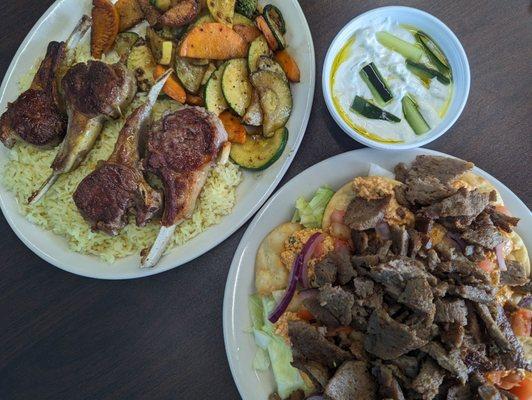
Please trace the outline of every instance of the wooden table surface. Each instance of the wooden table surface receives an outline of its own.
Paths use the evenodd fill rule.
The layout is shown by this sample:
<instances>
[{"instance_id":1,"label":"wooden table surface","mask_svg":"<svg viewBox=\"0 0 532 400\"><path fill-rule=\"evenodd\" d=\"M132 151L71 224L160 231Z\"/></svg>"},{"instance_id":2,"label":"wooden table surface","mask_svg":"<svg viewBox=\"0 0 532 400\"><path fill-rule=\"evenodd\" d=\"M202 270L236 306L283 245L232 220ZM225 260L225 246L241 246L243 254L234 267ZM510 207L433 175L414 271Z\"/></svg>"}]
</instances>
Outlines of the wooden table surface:
<instances>
[{"instance_id":1,"label":"wooden table surface","mask_svg":"<svg viewBox=\"0 0 532 400\"><path fill-rule=\"evenodd\" d=\"M89 399L239 399L225 355L222 331L222 303L225 281L232 257L245 228L241 229L212 251L180 268L142 280L115 282L91 280L72 275L46 264L22 244L2 217L0 221L0 253L4 261L0 265L0 399L62 400ZM374 7L395 4L417 7L436 15L455 32L465 48L471 66L472 82L468 103L462 115L451 131L427 147L470 160L502 181L530 207L532 200L531 170L532 130L532 6L528 0L379 1L361 0L300 0L315 40L318 83L320 81L322 62L329 44L339 29L353 17ZM311 165L336 154L362 147L342 133L327 112L319 83L316 88L314 105L307 132L296 158L284 179L283 183ZM4 74L20 42L53 0L18 0L0 2L0 75Z\"/></svg>"}]
</instances>

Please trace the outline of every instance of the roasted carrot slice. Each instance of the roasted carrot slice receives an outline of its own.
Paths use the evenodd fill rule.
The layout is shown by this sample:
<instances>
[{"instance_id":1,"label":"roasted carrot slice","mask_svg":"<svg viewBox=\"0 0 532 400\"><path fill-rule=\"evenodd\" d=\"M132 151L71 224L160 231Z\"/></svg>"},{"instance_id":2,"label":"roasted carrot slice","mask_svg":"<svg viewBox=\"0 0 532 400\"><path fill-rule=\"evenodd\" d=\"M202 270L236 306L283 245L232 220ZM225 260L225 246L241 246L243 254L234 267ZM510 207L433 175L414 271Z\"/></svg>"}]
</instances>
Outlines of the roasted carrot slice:
<instances>
[{"instance_id":1,"label":"roasted carrot slice","mask_svg":"<svg viewBox=\"0 0 532 400\"><path fill-rule=\"evenodd\" d=\"M274 56L277 62L280 64L288 78L292 82L300 82L300 70L297 63L293 57L288 53L286 49L274 53Z\"/></svg>"},{"instance_id":2,"label":"roasted carrot slice","mask_svg":"<svg viewBox=\"0 0 532 400\"><path fill-rule=\"evenodd\" d=\"M138 0L118 0L115 4L115 8L119 16L119 31L122 32L127 30L131 28L141 22L144 18L144 14L137 1Z\"/></svg>"},{"instance_id":3,"label":"roasted carrot slice","mask_svg":"<svg viewBox=\"0 0 532 400\"><path fill-rule=\"evenodd\" d=\"M238 143L242 144L246 142L246 129L238 119L238 118L228 111L223 111L219 116L228 134L228 140L232 143Z\"/></svg>"},{"instance_id":4,"label":"roasted carrot slice","mask_svg":"<svg viewBox=\"0 0 532 400\"><path fill-rule=\"evenodd\" d=\"M254 26L239 24L235 25L233 25L233 30L239 34L246 42L246 43L250 43L255 39L261 35L261 32Z\"/></svg>"},{"instance_id":5,"label":"roasted carrot slice","mask_svg":"<svg viewBox=\"0 0 532 400\"><path fill-rule=\"evenodd\" d=\"M165 84L163 88L163 92L171 98L180 103L186 103L187 95L184 89L178 81L176 77L172 74L168 79ZM167 68L161 65L157 65L154 71L154 79L156 79L165 73Z\"/></svg>"},{"instance_id":6,"label":"roasted carrot slice","mask_svg":"<svg viewBox=\"0 0 532 400\"><path fill-rule=\"evenodd\" d=\"M91 55L95 58L100 59L104 53L112 49L119 30L119 24L120 22L118 12L109 0L93 0L92 17L91 46Z\"/></svg>"},{"instance_id":7,"label":"roasted carrot slice","mask_svg":"<svg viewBox=\"0 0 532 400\"><path fill-rule=\"evenodd\" d=\"M255 19L255 23L264 36L268 44L268 45L272 51L276 51L278 47L278 43L270 28L262 15L260 16L259 16Z\"/></svg>"},{"instance_id":8,"label":"roasted carrot slice","mask_svg":"<svg viewBox=\"0 0 532 400\"><path fill-rule=\"evenodd\" d=\"M242 58L247 56L248 45L242 37L231 28L221 23L206 23L195 27L185 36L180 47L179 56L184 57L217 60L224 60L234 58Z\"/></svg>"},{"instance_id":9,"label":"roasted carrot slice","mask_svg":"<svg viewBox=\"0 0 532 400\"><path fill-rule=\"evenodd\" d=\"M199 96L188 93L186 95L186 104L197 106L203 106L204 104L203 98Z\"/></svg>"}]
</instances>

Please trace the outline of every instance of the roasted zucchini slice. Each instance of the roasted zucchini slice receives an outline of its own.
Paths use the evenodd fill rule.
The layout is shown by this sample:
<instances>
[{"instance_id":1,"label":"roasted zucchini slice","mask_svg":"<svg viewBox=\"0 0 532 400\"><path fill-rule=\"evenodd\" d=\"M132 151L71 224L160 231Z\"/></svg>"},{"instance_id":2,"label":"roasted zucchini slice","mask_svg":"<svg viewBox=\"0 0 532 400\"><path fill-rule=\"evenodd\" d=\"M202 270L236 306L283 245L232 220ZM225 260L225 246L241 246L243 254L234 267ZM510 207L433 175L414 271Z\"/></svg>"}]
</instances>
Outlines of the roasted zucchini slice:
<instances>
[{"instance_id":1,"label":"roasted zucchini slice","mask_svg":"<svg viewBox=\"0 0 532 400\"><path fill-rule=\"evenodd\" d=\"M233 17L233 23L234 25L238 25L255 26L252 20L241 14L237 13L235 13Z\"/></svg>"},{"instance_id":2,"label":"roasted zucchini slice","mask_svg":"<svg viewBox=\"0 0 532 400\"><path fill-rule=\"evenodd\" d=\"M247 125L254 126L258 126L262 125L263 121L263 113L261 108L259 95L257 90L253 90L251 102L245 114L242 118L243 123Z\"/></svg>"},{"instance_id":3,"label":"roasted zucchini slice","mask_svg":"<svg viewBox=\"0 0 532 400\"><path fill-rule=\"evenodd\" d=\"M195 65L188 60L184 58L180 57L175 57L175 71L178 78L184 87L188 92L193 94L197 94L201 86L205 72L208 66L201 66Z\"/></svg>"},{"instance_id":4,"label":"roasted zucchini slice","mask_svg":"<svg viewBox=\"0 0 532 400\"><path fill-rule=\"evenodd\" d=\"M207 6L213 18L217 21L225 24L232 25L236 0L207 0Z\"/></svg>"},{"instance_id":5,"label":"roasted zucchini slice","mask_svg":"<svg viewBox=\"0 0 532 400\"><path fill-rule=\"evenodd\" d=\"M266 138L261 135L248 135L246 142L242 144L233 143L231 147L230 158L237 164L243 168L256 171L264 170L278 160L283 153L288 140L288 131L284 126L274 132L273 136Z\"/></svg>"},{"instance_id":6,"label":"roasted zucchini slice","mask_svg":"<svg viewBox=\"0 0 532 400\"><path fill-rule=\"evenodd\" d=\"M229 106L240 116L244 115L251 102L252 92L253 89L249 80L249 73L246 59L242 58L240 59L233 59L228 61L222 77L222 88L223 94Z\"/></svg>"},{"instance_id":7,"label":"roasted zucchini slice","mask_svg":"<svg viewBox=\"0 0 532 400\"><path fill-rule=\"evenodd\" d=\"M273 72L278 74L284 79L282 80L288 81L286 74L280 65L274 60L271 57L267 56L260 56L257 63L257 69L260 70L265 70Z\"/></svg>"},{"instance_id":8,"label":"roasted zucchini slice","mask_svg":"<svg viewBox=\"0 0 532 400\"><path fill-rule=\"evenodd\" d=\"M264 7L263 16L267 24L275 38L277 42L278 46L278 50L283 50L286 46L286 41L284 37L284 33L286 33L286 29L284 19L279 9L271 4Z\"/></svg>"},{"instance_id":9,"label":"roasted zucchini slice","mask_svg":"<svg viewBox=\"0 0 532 400\"><path fill-rule=\"evenodd\" d=\"M139 39L132 48L129 54L126 64L128 69L133 71L137 79L139 91L146 92L150 89L154 82L154 78L153 76L156 65L153 55L144 39Z\"/></svg>"},{"instance_id":10,"label":"roasted zucchini slice","mask_svg":"<svg viewBox=\"0 0 532 400\"><path fill-rule=\"evenodd\" d=\"M273 72L264 70L259 70L251 75L251 81L253 85L259 93L261 107L263 111L263 135L270 136L274 134L276 130L284 126L289 119L292 109L292 96L289 84L281 77L277 74Z\"/></svg>"},{"instance_id":11,"label":"roasted zucchini slice","mask_svg":"<svg viewBox=\"0 0 532 400\"><path fill-rule=\"evenodd\" d=\"M167 40L163 38L151 27L147 27L146 32L146 39L156 63L163 65L170 65L172 61L174 53L175 48L174 44L171 40Z\"/></svg>"},{"instance_id":12,"label":"roasted zucchini slice","mask_svg":"<svg viewBox=\"0 0 532 400\"><path fill-rule=\"evenodd\" d=\"M257 65L258 61L261 56L269 56L271 53L267 42L264 36L262 35L258 37L250 44L248 52L248 66L251 73L255 72L257 69Z\"/></svg>"},{"instance_id":13,"label":"roasted zucchini slice","mask_svg":"<svg viewBox=\"0 0 532 400\"><path fill-rule=\"evenodd\" d=\"M226 67L227 63L225 63L219 66L217 70L213 72L206 84L204 92L205 106L207 109L217 115L218 115L229 107L223 94L222 87L222 79L224 71Z\"/></svg>"},{"instance_id":14,"label":"roasted zucchini slice","mask_svg":"<svg viewBox=\"0 0 532 400\"><path fill-rule=\"evenodd\" d=\"M122 61L126 60L132 48L139 39L139 35L134 32L124 32L117 35L114 48L116 52Z\"/></svg>"}]
</instances>

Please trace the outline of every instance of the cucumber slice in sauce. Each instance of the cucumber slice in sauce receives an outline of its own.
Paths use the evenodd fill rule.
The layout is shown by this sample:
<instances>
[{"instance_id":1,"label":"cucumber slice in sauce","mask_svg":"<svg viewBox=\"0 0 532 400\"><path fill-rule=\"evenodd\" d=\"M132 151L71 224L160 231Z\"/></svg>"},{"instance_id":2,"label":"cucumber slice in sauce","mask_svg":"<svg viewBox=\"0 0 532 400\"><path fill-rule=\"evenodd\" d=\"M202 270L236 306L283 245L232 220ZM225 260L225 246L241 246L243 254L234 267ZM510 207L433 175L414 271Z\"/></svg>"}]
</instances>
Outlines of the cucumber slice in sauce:
<instances>
[{"instance_id":1,"label":"cucumber slice in sauce","mask_svg":"<svg viewBox=\"0 0 532 400\"><path fill-rule=\"evenodd\" d=\"M224 97L231 108L240 116L244 115L251 102L252 93L253 89L249 80L249 73L246 59L242 58L240 59L233 59L228 61L222 77L222 89Z\"/></svg>"},{"instance_id":2,"label":"cucumber slice in sauce","mask_svg":"<svg viewBox=\"0 0 532 400\"><path fill-rule=\"evenodd\" d=\"M450 84L451 80L446 76L439 71L435 69L428 67L423 64L414 62L410 60L406 60L406 65L409 70L419 77L424 81L429 81L433 78L436 77L442 84L446 85Z\"/></svg>"},{"instance_id":3,"label":"cucumber slice in sauce","mask_svg":"<svg viewBox=\"0 0 532 400\"><path fill-rule=\"evenodd\" d=\"M420 112L416 102L412 99L410 95L406 95L402 100L402 108L405 118L415 133L417 135L421 135L429 131L430 127L425 120Z\"/></svg>"},{"instance_id":4,"label":"cucumber slice in sauce","mask_svg":"<svg viewBox=\"0 0 532 400\"><path fill-rule=\"evenodd\" d=\"M402 120L394 115L376 106L360 96L355 96L354 100L351 107L354 111L363 116L370 119L377 119L384 120L392 122L399 122Z\"/></svg>"},{"instance_id":5,"label":"cucumber slice in sauce","mask_svg":"<svg viewBox=\"0 0 532 400\"><path fill-rule=\"evenodd\" d=\"M421 58L423 56L424 52L422 48L414 44L405 41L389 33L384 31L376 32L376 37L379 43L393 51L394 51L402 55L406 58L418 62Z\"/></svg>"},{"instance_id":6,"label":"cucumber slice in sauce","mask_svg":"<svg viewBox=\"0 0 532 400\"><path fill-rule=\"evenodd\" d=\"M270 166L279 159L285 149L288 138L288 131L285 126L275 131L274 135L268 138L261 135L248 135L246 142L242 144L233 143L231 147L230 158L237 164L243 168L256 171L264 170Z\"/></svg>"},{"instance_id":7,"label":"cucumber slice in sauce","mask_svg":"<svg viewBox=\"0 0 532 400\"><path fill-rule=\"evenodd\" d=\"M360 70L360 74L362 78L368 86L375 100L382 106L388 103L393 97L393 95L391 91L388 87L384 79L377 68L372 61Z\"/></svg>"},{"instance_id":8,"label":"cucumber slice in sauce","mask_svg":"<svg viewBox=\"0 0 532 400\"><path fill-rule=\"evenodd\" d=\"M450 75L451 70L446 57L436 43L434 43L430 37L424 33L420 31L415 34L417 40L421 45L427 55L431 61L442 74Z\"/></svg>"}]
</instances>

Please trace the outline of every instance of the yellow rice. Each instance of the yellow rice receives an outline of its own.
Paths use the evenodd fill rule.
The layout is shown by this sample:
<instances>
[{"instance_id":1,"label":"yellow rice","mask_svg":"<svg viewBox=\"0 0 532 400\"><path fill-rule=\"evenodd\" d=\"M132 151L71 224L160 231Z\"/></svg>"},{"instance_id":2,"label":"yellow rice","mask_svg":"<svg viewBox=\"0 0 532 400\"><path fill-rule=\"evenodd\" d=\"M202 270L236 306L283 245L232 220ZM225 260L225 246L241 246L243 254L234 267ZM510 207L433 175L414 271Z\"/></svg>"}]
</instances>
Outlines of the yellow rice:
<instances>
[{"instance_id":1,"label":"yellow rice","mask_svg":"<svg viewBox=\"0 0 532 400\"><path fill-rule=\"evenodd\" d=\"M154 221L141 229L134 224L134 218L130 219L130 223L115 237L92 231L77 210L72 198L72 194L81 180L93 170L99 160L105 160L111 154L118 134L125 120L107 122L101 136L87 158L76 171L60 176L56 183L37 205L27 206L27 199L34 190L38 188L51 172L50 165L58 149L40 150L22 143L16 144L9 154L9 159L3 169L2 182L8 190L14 193L18 202L20 211L29 221L66 239L70 248L79 253L95 255L107 262L111 263L120 258L134 254L139 254L142 249L151 245L160 227L158 221ZM225 165L218 165L212 171L202 191L193 216L178 227L170 247L181 245L211 226L220 222L223 217L231 212L236 200L236 189L242 178L239 168L230 162ZM175 110L180 106L172 100L159 100L154 110L154 118L158 118L166 110ZM28 87L35 69L20 83L21 91ZM140 93L136 98L129 111L140 104L145 95ZM87 52L83 51L75 55L78 61L85 61Z\"/></svg>"}]
</instances>

